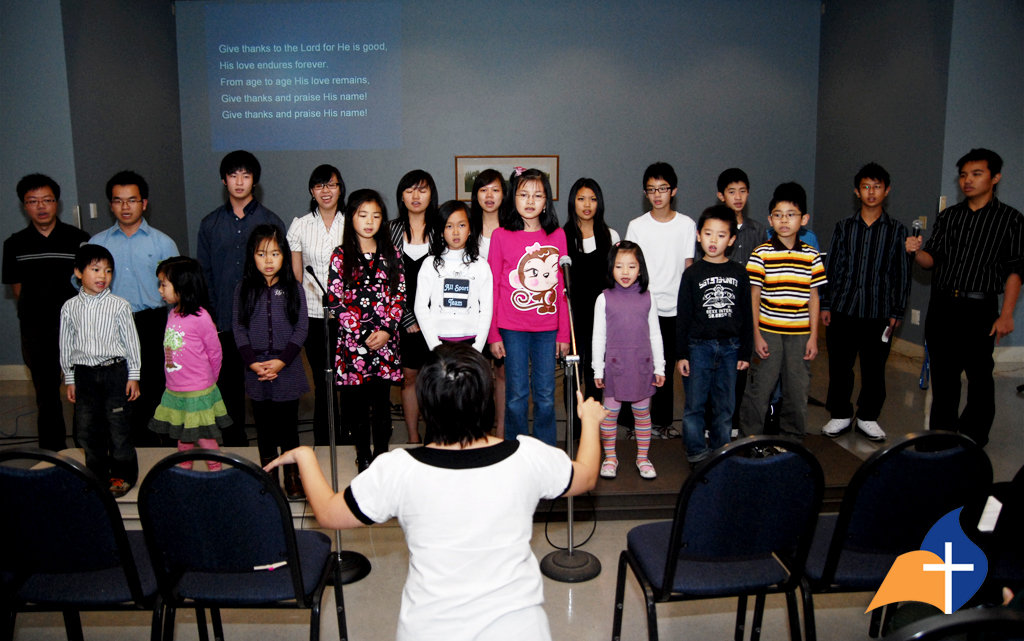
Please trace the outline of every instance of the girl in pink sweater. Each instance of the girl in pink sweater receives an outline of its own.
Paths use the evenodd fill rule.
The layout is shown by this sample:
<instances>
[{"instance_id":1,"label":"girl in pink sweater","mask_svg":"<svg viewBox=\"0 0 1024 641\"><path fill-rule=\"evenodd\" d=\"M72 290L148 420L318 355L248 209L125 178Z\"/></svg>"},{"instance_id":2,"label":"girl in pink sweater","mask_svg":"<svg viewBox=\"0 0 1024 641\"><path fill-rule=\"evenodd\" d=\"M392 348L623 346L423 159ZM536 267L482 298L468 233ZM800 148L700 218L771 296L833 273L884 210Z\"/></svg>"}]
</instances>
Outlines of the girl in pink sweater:
<instances>
[{"instance_id":1,"label":"girl in pink sweater","mask_svg":"<svg viewBox=\"0 0 1024 641\"><path fill-rule=\"evenodd\" d=\"M150 429L178 440L178 451L193 449L197 442L200 448L217 449L221 438L221 429L232 424L217 385L222 359L222 352L215 325L207 309L209 305L207 291L199 263L191 258L180 256L163 261L158 267L159 290L164 301L174 307L169 311L164 340L166 387L159 406L149 425ZM220 470L220 463L208 462L209 471ZM191 470L191 461L181 465Z\"/></svg>"},{"instance_id":2,"label":"girl in pink sweater","mask_svg":"<svg viewBox=\"0 0 1024 641\"><path fill-rule=\"evenodd\" d=\"M493 356L506 359L505 439L514 441L519 434L528 435L527 417L530 389L534 394L534 437L552 446L556 438L554 399L556 357L567 354L569 346L568 308L565 301L559 257L567 254L566 236L558 224L547 176L538 170L517 168L510 177L509 197L504 208L502 227L492 233L488 257L493 279L495 309L488 340Z\"/></svg>"}]
</instances>

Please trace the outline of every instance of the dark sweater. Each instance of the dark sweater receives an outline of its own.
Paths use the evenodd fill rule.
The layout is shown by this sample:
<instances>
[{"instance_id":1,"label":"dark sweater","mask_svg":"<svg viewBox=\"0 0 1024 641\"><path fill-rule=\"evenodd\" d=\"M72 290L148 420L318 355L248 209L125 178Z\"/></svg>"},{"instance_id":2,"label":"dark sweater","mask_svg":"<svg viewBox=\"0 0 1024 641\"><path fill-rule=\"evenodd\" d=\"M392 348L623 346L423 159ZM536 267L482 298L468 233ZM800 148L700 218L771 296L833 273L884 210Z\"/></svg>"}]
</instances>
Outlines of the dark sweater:
<instances>
[{"instance_id":1,"label":"dark sweater","mask_svg":"<svg viewBox=\"0 0 1024 641\"><path fill-rule=\"evenodd\" d=\"M749 278L744 267L736 262L712 263L702 259L694 262L692 266L684 271L680 285L676 326L677 334L677 360L689 359L689 339L725 339L738 337L741 341L737 360L750 362L753 342L753 322Z\"/></svg>"}]
</instances>

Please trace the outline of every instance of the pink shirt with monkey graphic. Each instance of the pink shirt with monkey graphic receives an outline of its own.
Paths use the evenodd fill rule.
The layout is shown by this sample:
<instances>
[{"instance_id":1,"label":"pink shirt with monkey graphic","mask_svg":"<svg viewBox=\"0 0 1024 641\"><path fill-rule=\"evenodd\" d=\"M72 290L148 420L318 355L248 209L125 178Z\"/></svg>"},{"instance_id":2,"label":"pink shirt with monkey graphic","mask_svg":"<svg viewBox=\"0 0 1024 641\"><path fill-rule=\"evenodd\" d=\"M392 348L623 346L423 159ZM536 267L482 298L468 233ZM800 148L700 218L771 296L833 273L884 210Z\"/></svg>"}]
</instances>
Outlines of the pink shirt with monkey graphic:
<instances>
[{"instance_id":1,"label":"pink shirt with monkey graphic","mask_svg":"<svg viewBox=\"0 0 1024 641\"><path fill-rule=\"evenodd\" d=\"M569 343L568 309L564 296L564 285L558 259L567 253L567 244L563 229L556 229L551 235L541 231L511 231L499 228L492 233L487 259L493 276L494 298L494 309L488 343L501 342L500 329L534 332L557 330L556 342Z\"/></svg>"}]
</instances>

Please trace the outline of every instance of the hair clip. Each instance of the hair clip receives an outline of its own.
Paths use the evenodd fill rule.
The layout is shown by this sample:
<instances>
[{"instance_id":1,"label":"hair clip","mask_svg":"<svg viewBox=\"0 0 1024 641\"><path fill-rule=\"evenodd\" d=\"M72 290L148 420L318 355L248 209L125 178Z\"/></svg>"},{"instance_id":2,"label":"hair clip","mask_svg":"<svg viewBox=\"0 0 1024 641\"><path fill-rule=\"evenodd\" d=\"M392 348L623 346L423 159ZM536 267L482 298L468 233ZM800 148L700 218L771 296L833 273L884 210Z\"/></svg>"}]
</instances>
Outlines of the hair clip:
<instances>
[{"instance_id":1,"label":"hair clip","mask_svg":"<svg viewBox=\"0 0 1024 641\"><path fill-rule=\"evenodd\" d=\"M515 174L517 177L521 176L524 171L527 170L523 167L517 166L514 168Z\"/></svg>"}]
</instances>

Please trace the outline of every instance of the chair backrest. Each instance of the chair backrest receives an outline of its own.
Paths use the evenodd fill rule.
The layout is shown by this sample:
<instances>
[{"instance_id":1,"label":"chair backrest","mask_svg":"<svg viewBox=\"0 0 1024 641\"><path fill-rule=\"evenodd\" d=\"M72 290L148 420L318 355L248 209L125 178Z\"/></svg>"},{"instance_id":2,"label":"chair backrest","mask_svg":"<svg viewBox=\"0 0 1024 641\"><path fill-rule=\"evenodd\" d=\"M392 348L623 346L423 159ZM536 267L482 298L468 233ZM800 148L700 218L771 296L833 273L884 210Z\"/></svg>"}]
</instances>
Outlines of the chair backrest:
<instances>
[{"instance_id":1,"label":"chair backrest","mask_svg":"<svg viewBox=\"0 0 1024 641\"><path fill-rule=\"evenodd\" d=\"M764 557L774 553L785 562L792 575L791 580L797 581L808 552L822 498L824 483L822 468L813 455L800 445L777 439L761 436L735 442L718 449L692 472L679 494L666 569L662 584L670 588L679 558L695 560L737 560ZM786 451L764 458L746 458L753 447L781 447Z\"/></svg>"},{"instance_id":2,"label":"chair backrest","mask_svg":"<svg viewBox=\"0 0 1024 641\"><path fill-rule=\"evenodd\" d=\"M254 571L254 567L287 561L287 569L291 574L297 602L306 604L294 530L289 507L282 491L260 467L237 455L215 450L194 449L169 455L154 466L140 486L138 504L147 544L161 590L166 598L170 598L176 582L184 571L237 573ZM179 463L196 460L218 461L225 465L217 472L187 470L177 467Z\"/></svg>"},{"instance_id":3,"label":"chair backrest","mask_svg":"<svg viewBox=\"0 0 1024 641\"><path fill-rule=\"evenodd\" d=\"M16 585L32 574L82 572L122 567L134 602L141 604L143 596L137 570L118 507L108 488L83 464L50 451L33 448L17 448L0 452L0 510L5 522L0 529L0 570L14 573ZM43 462L51 465L34 469L9 464L16 461Z\"/></svg>"},{"instance_id":4,"label":"chair backrest","mask_svg":"<svg viewBox=\"0 0 1024 641\"><path fill-rule=\"evenodd\" d=\"M937 520L949 512L970 502L989 490L992 479L991 464L983 449L967 437L957 433L935 431L909 434L869 457L856 472L846 490L826 562L822 582L831 583L843 549L896 555L919 549L924 537Z\"/></svg>"}]
</instances>

